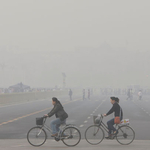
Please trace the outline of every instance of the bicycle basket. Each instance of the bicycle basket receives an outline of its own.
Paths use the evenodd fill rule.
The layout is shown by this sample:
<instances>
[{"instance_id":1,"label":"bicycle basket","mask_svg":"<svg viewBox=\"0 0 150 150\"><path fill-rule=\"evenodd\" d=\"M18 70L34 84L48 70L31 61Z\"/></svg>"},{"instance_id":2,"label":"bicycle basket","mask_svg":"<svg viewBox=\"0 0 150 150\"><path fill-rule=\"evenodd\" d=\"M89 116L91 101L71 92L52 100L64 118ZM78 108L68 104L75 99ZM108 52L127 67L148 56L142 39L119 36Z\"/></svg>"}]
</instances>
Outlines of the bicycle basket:
<instances>
[{"instance_id":1,"label":"bicycle basket","mask_svg":"<svg viewBox=\"0 0 150 150\"><path fill-rule=\"evenodd\" d=\"M100 116L93 116L94 125L95 124L100 124L101 121Z\"/></svg>"},{"instance_id":2,"label":"bicycle basket","mask_svg":"<svg viewBox=\"0 0 150 150\"><path fill-rule=\"evenodd\" d=\"M42 117L40 118L36 118L36 125L43 125L43 119L45 118Z\"/></svg>"}]
</instances>

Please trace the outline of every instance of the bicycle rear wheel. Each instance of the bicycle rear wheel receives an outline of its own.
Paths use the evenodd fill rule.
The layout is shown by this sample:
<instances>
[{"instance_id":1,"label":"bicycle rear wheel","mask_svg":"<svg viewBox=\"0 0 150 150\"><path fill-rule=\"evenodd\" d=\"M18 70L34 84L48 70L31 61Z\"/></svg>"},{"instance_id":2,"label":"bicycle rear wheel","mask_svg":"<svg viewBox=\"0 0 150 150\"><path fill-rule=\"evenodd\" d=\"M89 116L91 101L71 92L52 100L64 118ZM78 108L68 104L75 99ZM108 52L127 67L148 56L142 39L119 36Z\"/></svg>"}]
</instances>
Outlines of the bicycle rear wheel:
<instances>
[{"instance_id":1,"label":"bicycle rear wheel","mask_svg":"<svg viewBox=\"0 0 150 150\"><path fill-rule=\"evenodd\" d=\"M122 145L128 145L132 143L135 137L135 132L134 131L131 127L127 126L121 126L118 130L118 134L116 136L116 140Z\"/></svg>"},{"instance_id":2,"label":"bicycle rear wheel","mask_svg":"<svg viewBox=\"0 0 150 150\"><path fill-rule=\"evenodd\" d=\"M91 125L93 126L88 127L86 131L85 132L85 138L88 143L92 145L96 145L101 143L104 138L104 132L102 128L96 125Z\"/></svg>"},{"instance_id":3,"label":"bicycle rear wheel","mask_svg":"<svg viewBox=\"0 0 150 150\"><path fill-rule=\"evenodd\" d=\"M29 143L33 146L37 146L36 147L43 145L46 141L47 137L46 131L45 133L45 130L40 127L34 127L32 128L31 128L27 134L27 139Z\"/></svg>"},{"instance_id":4,"label":"bicycle rear wheel","mask_svg":"<svg viewBox=\"0 0 150 150\"><path fill-rule=\"evenodd\" d=\"M80 141L81 139L81 134L79 130L75 127L68 127L64 129L61 135L61 139L63 143L67 146L72 147L76 146Z\"/></svg>"}]
</instances>

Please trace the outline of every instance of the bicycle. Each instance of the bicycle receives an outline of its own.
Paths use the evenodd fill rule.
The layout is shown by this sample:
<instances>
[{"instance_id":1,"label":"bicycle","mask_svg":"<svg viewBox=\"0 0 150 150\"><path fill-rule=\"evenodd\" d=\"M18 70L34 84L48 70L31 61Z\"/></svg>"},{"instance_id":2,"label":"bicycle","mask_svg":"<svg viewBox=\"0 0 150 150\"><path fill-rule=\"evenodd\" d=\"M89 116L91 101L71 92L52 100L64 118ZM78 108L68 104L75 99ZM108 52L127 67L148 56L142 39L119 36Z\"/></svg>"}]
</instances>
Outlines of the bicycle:
<instances>
[{"instance_id":1,"label":"bicycle","mask_svg":"<svg viewBox=\"0 0 150 150\"><path fill-rule=\"evenodd\" d=\"M85 138L88 143L92 145L96 145L101 143L103 140L105 136L105 132L104 132L105 130L108 134L109 132L108 128L103 122L103 115L99 116L100 117L96 116L93 116L94 121L94 125L88 127L85 132ZM117 141L122 145L128 145L132 143L135 138L135 133L133 129L129 126L129 119L126 119L122 120L120 124L116 125L116 128L118 133L113 135L112 140L116 138ZM95 120L98 120L98 122L95 122Z\"/></svg>"},{"instance_id":2,"label":"bicycle","mask_svg":"<svg viewBox=\"0 0 150 150\"><path fill-rule=\"evenodd\" d=\"M27 141L33 146L38 147L43 145L46 141L48 137L47 134L46 130L50 132L52 135L52 130L46 125L46 121L47 117L42 117L40 118L36 118L36 126L30 129L27 134ZM81 134L79 130L75 125L69 124L63 124L60 126L60 130L57 136L53 137L57 142L60 141L61 141L67 146L71 147L75 146L80 143L81 138Z\"/></svg>"}]
</instances>

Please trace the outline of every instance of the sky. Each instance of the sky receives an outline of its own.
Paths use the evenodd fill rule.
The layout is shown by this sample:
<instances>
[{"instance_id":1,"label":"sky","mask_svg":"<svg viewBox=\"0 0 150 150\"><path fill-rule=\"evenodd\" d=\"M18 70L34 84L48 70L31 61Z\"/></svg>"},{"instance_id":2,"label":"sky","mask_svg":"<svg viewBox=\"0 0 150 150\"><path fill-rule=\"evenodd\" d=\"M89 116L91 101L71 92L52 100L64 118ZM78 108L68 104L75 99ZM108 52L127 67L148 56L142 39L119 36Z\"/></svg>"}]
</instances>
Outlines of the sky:
<instances>
[{"instance_id":1,"label":"sky","mask_svg":"<svg viewBox=\"0 0 150 150\"><path fill-rule=\"evenodd\" d=\"M150 62L148 58L150 46L149 38L150 34L149 25L150 27L150 9L149 11L150 1L146 0L112 0L49 0L1 0L0 9L0 87L7 87L10 85L20 82L24 82L32 87L54 87L55 85L62 86L62 72L67 73L67 86L85 87L96 86L126 87L131 84L139 84L149 86L147 81L150 74L147 66ZM124 67L123 71L119 69Z\"/></svg>"}]
</instances>

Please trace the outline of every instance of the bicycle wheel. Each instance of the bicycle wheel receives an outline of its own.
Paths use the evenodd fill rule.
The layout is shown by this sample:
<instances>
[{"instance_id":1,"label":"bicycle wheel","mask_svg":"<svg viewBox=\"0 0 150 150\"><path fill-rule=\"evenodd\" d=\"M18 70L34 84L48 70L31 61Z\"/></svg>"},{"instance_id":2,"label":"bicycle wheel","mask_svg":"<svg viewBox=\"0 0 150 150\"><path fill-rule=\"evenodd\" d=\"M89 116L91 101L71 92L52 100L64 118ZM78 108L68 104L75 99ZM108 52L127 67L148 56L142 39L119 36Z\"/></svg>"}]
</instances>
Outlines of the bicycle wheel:
<instances>
[{"instance_id":1,"label":"bicycle wheel","mask_svg":"<svg viewBox=\"0 0 150 150\"><path fill-rule=\"evenodd\" d=\"M64 129L61 135L61 139L63 143L67 146L71 147L75 146L80 142L81 138L81 134L79 130L75 127L68 127Z\"/></svg>"},{"instance_id":2,"label":"bicycle wheel","mask_svg":"<svg viewBox=\"0 0 150 150\"><path fill-rule=\"evenodd\" d=\"M27 134L27 139L29 143L33 146L37 146L36 147L43 145L46 141L47 137L47 135L44 129L41 129L41 127L34 127L32 128L31 128Z\"/></svg>"},{"instance_id":3,"label":"bicycle wheel","mask_svg":"<svg viewBox=\"0 0 150 150\"><path fill-rule=\"evenodd\" d=\"M88 143L92 145L96 145L101 143L104 138L104 132L102 128L96 125L91 125L93 126L88 127L86 131L85 132L85 138Z\"/></svg>"},{"instance_id":4,"label":"bicycle wheel","mask_svg":"<svg viewBox=\"0 0 150 150\"><path fill-rule=\"evenodd\" d=\"M131 127L127 126L121 126L120 128L119 126L118 133L116 136L116 140L121 144L124 145L128 145L132 143L135 137L135 132L134 131Z\"/></svg>"}]
</instances>

